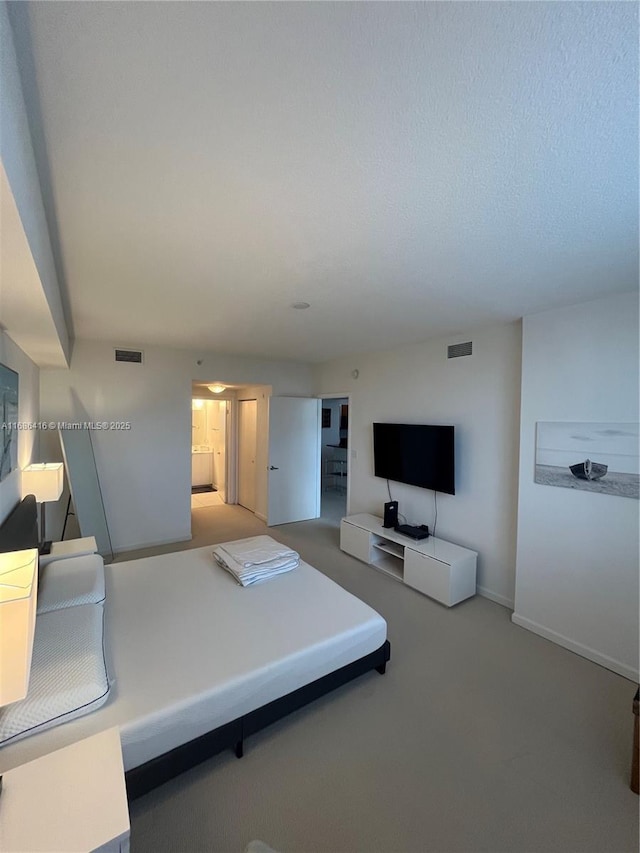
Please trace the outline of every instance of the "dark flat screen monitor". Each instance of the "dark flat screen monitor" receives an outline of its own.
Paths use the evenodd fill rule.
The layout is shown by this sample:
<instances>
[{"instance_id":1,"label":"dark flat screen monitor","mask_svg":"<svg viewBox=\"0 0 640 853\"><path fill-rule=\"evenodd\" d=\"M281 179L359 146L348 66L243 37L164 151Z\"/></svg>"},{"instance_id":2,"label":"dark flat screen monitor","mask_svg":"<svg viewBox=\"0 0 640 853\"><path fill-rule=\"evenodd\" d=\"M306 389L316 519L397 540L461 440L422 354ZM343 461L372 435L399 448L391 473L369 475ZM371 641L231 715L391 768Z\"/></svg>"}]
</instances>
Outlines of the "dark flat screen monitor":
<instances>
[{"instance_id":1,"label":"dark flat screen monitor","mask_svg":"<svg viewBox=\"0 0 640 853\"><path fill-rule=\"evenodd\" d=\"M454 434L454 426L381 423L373 423L374 452L374 474L379 477L450 494L455 494Z\"/></svg>"}]
</instances>

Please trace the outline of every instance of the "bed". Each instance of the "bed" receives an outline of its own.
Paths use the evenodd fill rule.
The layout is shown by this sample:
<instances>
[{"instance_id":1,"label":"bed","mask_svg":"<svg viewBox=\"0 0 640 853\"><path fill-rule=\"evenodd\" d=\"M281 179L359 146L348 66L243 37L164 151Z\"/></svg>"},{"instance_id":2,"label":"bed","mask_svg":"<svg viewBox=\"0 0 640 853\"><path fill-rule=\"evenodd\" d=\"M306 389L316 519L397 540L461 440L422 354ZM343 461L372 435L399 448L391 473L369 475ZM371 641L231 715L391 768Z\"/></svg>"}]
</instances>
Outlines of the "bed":
<instances>
[{"instance_id":1,"label":"bed","mask_svg":"<svg viewBox=\"0 0 640 853\"><path fill-rule=\"evenodd\" d=\"M114 725L119 725L129 797L134 798L225 748L232 748L241 757L246 737L327 692L374 668L383 673L390 654L384 618L304 561L297 569L246 589L215 564L210 546L202 548L105 566L104 648L111 687L105 703L93 713L0 747L0 772Z\"/></svg>"}]
</instances>

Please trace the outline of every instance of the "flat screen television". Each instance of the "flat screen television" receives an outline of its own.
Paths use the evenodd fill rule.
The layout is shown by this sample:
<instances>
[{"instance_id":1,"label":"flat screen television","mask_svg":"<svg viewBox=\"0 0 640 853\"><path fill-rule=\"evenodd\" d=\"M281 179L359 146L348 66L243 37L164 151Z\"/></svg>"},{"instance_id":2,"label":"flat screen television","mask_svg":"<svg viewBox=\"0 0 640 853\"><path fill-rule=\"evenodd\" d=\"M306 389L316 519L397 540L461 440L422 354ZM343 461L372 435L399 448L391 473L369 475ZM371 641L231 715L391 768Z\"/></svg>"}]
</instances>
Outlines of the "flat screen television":
<instances>
[{"instance_id":1,"label":"flat screen television","mask_svg":"<svg viewBox=\"0 0 640 853\"><path fill-rule=\"evenodd\" d=\"M454 426L381 423L373 423L374 452L374 474L378 477L450 494L455 494L454 435Z\"/></svg>"}]
</instances>

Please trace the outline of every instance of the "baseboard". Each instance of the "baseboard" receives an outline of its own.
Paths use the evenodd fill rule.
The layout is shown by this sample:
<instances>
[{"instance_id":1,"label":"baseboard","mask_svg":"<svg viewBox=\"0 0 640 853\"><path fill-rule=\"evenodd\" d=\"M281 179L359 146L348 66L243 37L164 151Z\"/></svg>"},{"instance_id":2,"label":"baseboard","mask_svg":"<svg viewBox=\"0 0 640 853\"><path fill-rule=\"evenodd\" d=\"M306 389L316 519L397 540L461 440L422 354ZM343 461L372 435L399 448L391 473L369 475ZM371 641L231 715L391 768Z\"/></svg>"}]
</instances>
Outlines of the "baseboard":
<instances>
[{"instance_id":1,"label":"baseboard","mask_svg":"<svg viewBox=\"0 0 640 853\"><path fill-rule=\"evenodd\" d=\"M511 610L514 610L514 601L491 591L491 590L481 586L476 586L477 593L482 596Z\"/></svg>"},{"instance_id":2,"label":"baseboard","mask_svg":"<svg viewBox=\"0 0 640 853\"><path fill-rule=\"evenodd\" d=\"M253 513L256 517L265 523L267 523L267 516L257 511Z\"/></svg>"},{"instance_id":3,"label":"baseboard","mask_svg":"<svg viewBox=\"0 0 640 853\"><path fill-rule=\"evenodd\" d=\"M190 535L186 536L178 538L174 537L166 539L152 541L112 548L114 553L123 553L123 552L140 550L148 548L163 546L169 544L188 541L194 538Z\"/></svg>"},{"instance_id":4,"label":"baseboard","mask_svg":"<svg viewBox=\"0 0 640 853\"><path fill-rule=\"evenodd\" d=\"M513 623L530 631L602 666L624 677L637 684L640 678L640 674L638 670L626 665L583 644L577 642L533 621L514 613L511 618Z\"/></svg>"}]
</instances>

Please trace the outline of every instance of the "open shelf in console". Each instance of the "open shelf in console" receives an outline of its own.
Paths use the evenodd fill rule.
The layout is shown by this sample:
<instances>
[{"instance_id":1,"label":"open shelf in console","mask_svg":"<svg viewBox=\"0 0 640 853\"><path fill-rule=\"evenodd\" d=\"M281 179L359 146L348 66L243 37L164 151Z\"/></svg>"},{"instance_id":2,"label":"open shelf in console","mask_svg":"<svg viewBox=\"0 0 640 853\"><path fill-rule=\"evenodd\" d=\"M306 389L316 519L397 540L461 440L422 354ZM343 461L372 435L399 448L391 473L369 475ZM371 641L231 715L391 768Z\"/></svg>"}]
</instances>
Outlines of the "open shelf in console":
<instances>
[{"instance_id":1,"label":"open shelf in console","mask_svg":"<svg viewBox=\"0 0 640 853\"><path fill-rule=\"evenodd\" d=\"M390 528L383 527L381 519L366 512L343 518L340 527L340 547L345 552L449 607L476 594L476 578L477 552L434 537L416 541Z\"/></svg>"},{"instance_id":2,"label":"open shelf in console","mask_svg":"<svg viewBox=\"0 0 640 853\"><path fill-rule=\"evenodd\" d=\"M404 546L387 540L379 540L372 543L374 547L400 559L404 559Z\"/></svg>"},{"instance_id":3,"label":"open shelf in console","mask_svg":"<svg viewBox=\"0 0 640 853\"><path fill-rule=\"evenodd\" d=\"M373 548L372 553L374 556L371 563L374 567L386 573L399 580L403 580L404 568L404 546L400 544L373 534L371 544Z\"/></svg>"}]
</instances>

